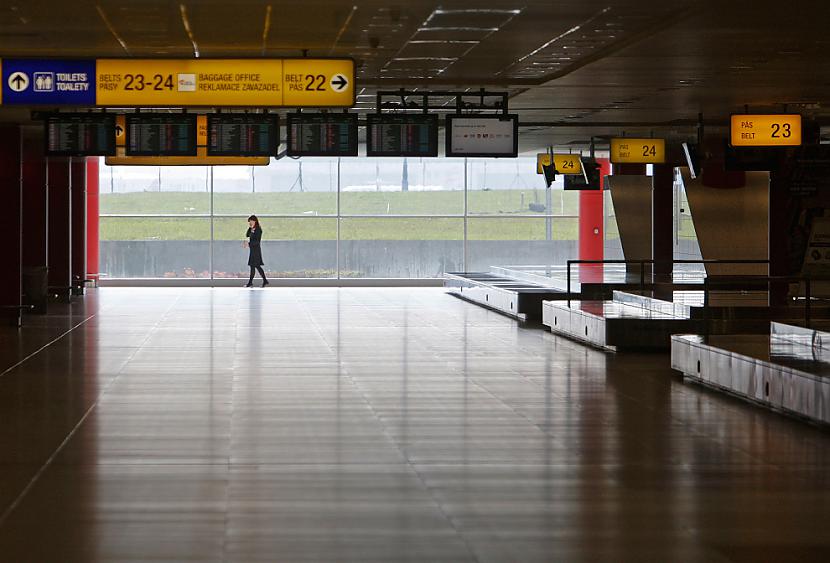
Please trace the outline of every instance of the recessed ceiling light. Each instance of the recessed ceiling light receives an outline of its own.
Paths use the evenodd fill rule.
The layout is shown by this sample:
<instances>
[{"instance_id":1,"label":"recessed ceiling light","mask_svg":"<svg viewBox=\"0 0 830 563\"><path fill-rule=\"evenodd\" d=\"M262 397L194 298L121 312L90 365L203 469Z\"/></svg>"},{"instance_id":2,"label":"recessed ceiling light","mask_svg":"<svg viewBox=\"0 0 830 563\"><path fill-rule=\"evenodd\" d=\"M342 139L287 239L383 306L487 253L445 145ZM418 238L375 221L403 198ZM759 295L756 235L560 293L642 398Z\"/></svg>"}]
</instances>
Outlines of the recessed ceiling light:
<instances>
[{"instance_id":1,"label":"recessed ceiling light","mask_svg":"<svg viewBox=\"0 0 830 563\"><path fill-rule=\"evenodd\" d=\"M431 26L429 27L422 27L418 29L418 32L441 31L472 31L495 32L500 29L496 27L486 27L464 26Z\"/></svg>"},{"instance_id":2,"label":"recessed ceiling light","mask_svg":"<svg viewBox=\"0 0 830 563\"><path fill-rule=\"evenodd\" d=\"M505 14L510 14L515 15L521 13L521 9L480 9L475 8L471 9L436 9L433 13L438 15L459 14L482 13Z\"/></svg>"}]
</instances>

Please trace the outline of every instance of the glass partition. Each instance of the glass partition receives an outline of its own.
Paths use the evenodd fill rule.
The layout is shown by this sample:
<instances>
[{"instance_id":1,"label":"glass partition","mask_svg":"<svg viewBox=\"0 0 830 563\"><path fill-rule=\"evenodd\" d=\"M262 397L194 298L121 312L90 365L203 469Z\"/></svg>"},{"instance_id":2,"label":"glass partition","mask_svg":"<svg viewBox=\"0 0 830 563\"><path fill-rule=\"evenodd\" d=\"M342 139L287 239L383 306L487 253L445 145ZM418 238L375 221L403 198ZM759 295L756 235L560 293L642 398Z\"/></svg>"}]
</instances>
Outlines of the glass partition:
<instances>
[{"instance_id":1,"label":"glass partition","mask_svg":"<svg viewBox=\"0 0 830 563\"><path fill-rule=\"evenodd\" d=\"M268 167L238 166L214 167L212 183L214 193L213 210L216 214L249 216L254 213L258 216L289 215L315 216L336 214L337 196L337 159L324 159L308 158L300 160L283 158L279 160L272 160Z\"/></svg>"},{"instance_id":2,"label":"glass partition","mask_svg":"<svg viewBox=\"0 0 830 563\"><path fill-rule=\"evenodd\" d=\"M100 220L100 272L110 278L211 278L210 257L210 218L206 217L102 216Z\"/></svg>"},{"instance_id":3,"label":"glass partition","mask_svg":"<svg viewBox=\"0 0 830 563\"><path fill-rule=\"evenodd\" d=\"M413 158L364 158L358 159L341 159L341 215L461 215L464 210L464 159Z\"/></svg>"},{"instance_id":4,"label":"glass partition","mask_svg":"<svg viewBox=\"0 0 830 563\"><path fill-rule=\"evenodd\" d=\"M295 278L329 278L337 276L337 218L303 217L259 217L263 233L261 246L266 276L276 278L286 277ZM215 277L228 278L247 278L249 274L247 263L248 251L243 245L247 224L244 217L217 216L214 219L213 263Z\"/></svg>"},{"instance_id":5,"label":"glass partition","mask_svg":"<svg viewBox=\"0 0 830 563\"><path fill-rule=\"evenodd\" d=\"M346 217L341 220L340 260L342 277L405 278L428 278L441 277L444 273L463 269L463 242L464 226L463 218L434 217L428 218L356 218Z\"/></svg>"},{"instance_id":6,"label":"glass partition","mask_svg":"<svg viewBox=\"0 0 830 563\"><path fill-rule=\"evenodd\" d=\"M264 227L263 252L266 269L272 277L333 277L436 278L449 271L485 270L494 265L527 265L561 263L577 255L578 192L565 192L559 180L549 190L535 170L535 158L497 159L426 158L273 158L268 166L186 167L111 167L100 164L101 272L109 277L191 277L242 278L248 276L247 252L242 245L249 215L256 214Z\"/></svg>"}]
</instances>

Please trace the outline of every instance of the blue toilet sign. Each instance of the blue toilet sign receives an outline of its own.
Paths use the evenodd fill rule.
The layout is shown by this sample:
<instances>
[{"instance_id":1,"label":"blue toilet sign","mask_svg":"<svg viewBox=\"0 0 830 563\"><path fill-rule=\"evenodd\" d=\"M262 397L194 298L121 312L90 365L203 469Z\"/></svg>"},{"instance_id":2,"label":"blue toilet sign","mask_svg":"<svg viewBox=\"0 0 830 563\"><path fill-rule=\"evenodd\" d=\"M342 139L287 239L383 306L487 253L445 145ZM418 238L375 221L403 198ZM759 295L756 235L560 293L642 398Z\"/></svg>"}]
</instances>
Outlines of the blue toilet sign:
<instances>
[{"instance_id":1,"label":"blue toilet sign","mask_svg":"<svg viewBox=\"0 0 830 563\"><path fill-rule=\"evenodd\" d=\"M96 60L46 60L24 59L2 59L2 99L4 105L20 104L25 105L96 105Z\"/></svg>"}]
</instances>

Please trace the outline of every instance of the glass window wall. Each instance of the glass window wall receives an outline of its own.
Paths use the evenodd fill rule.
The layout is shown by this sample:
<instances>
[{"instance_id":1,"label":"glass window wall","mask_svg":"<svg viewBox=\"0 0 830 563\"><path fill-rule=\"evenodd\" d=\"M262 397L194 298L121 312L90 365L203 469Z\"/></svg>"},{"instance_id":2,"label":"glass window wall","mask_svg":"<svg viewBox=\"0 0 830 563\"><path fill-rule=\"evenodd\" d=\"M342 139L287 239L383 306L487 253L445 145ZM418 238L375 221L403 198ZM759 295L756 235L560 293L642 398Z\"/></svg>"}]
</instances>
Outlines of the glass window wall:
<instances>
[{"instance_id":1,"label":"glass window wall","mask_svg":"<svg viewBox=\"0 0 830 563\"><path fill-rule=\"evenodd\" d=\"M359 158L273 159L268 167L108 167L101 163L100 186L101 216L101 272L109 277L248 277L247 252L242 245L249 215L256 214L264 227L263 250L266 271L273 277L320 277L433 278L450 271L485 270L494 265L540 265L558 263L577 256L578 192L564 192L560 180L547 190L541 176L535 174L535 158L502 159L420 158Z\"/></svg>"}]
</instances>

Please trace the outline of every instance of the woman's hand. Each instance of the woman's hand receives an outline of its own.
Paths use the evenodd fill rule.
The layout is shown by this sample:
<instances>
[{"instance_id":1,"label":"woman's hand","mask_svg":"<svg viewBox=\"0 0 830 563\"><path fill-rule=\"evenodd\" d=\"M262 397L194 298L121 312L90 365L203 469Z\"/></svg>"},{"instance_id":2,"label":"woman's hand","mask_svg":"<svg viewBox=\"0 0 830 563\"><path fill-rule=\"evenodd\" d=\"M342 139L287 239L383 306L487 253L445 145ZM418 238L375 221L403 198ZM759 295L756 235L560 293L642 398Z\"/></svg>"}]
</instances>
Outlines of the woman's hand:
<instances>
[{"instance_id":1,"label":"woman's hand","mask_svg":"<svg viewBox=\"0 0 830 563\"><path fill-rule=\"evenodd\" d=\"M249 244L247 240L242 242L242 246L245 248L249 248Z\"/></svg>"}]
</instances>

